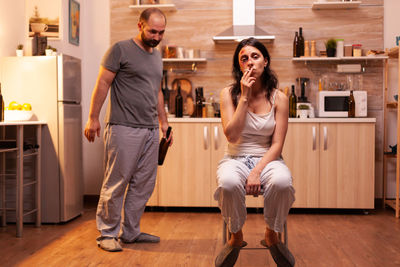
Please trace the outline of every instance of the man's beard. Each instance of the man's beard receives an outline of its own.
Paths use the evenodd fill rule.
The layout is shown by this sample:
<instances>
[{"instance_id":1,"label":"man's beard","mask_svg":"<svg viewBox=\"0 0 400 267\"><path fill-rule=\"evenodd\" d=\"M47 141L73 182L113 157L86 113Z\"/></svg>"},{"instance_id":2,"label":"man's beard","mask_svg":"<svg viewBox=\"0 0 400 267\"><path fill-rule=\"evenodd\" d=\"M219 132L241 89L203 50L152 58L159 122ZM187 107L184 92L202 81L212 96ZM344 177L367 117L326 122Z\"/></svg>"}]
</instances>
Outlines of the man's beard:
<instances>
[{"instance_id":1,"label":"man's beard","mask_svg":"<svg viewBox=\"0 0 400 267\"><path fill-rule=\"evenodd\" d=\"M157 46L157 45L161 42L153 39L147 39L144 35L144 33L141 34L142 41L145 45L153 48Z\"/></svg>"}]
</instances>

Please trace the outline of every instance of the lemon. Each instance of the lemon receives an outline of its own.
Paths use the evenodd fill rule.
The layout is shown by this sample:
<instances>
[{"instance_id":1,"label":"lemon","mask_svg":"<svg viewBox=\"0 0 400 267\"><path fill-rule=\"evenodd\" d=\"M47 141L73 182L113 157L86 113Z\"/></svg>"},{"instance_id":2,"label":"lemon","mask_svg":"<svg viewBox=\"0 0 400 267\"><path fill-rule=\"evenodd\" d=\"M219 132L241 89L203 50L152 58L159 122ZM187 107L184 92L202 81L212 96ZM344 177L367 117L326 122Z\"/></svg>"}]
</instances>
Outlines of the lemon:
<instances>
[{"instance_id":1,"label":"lemon","mask_svg":"<svg viewBox=\"0 0 400 267\"><path fill-rule=\"evenodd\" d=\"M13 102L10 102L9 106L9 110L21 110L22 108L22 106L18 103L15 101L11 101Z\"/></svg>"},{"instance_id":2,"label":"lemon","mask_svg":"<svg viewBox=\"0 0 400 267\"><path fill-rule=\"evenodd\" d=\"M31 104L27 103L24 103L22 106L22 110L27 111L31 111L32 109Z\"/></svg>"}]
</instances>

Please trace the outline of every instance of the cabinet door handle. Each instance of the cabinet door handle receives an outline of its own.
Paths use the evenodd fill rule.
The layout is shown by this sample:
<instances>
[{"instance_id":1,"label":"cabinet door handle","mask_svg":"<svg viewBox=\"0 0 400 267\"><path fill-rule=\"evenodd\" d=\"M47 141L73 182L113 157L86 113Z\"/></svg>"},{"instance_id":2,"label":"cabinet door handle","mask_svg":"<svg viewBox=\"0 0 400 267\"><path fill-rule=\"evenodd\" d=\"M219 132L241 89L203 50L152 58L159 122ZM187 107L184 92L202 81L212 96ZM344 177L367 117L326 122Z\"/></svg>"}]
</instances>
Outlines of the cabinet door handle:
<instances>
[{"instance_id":1,"label":"cabinet door handle","mask_svg":"<svg viewBox=\"0 0 400 267\"><path fill-rule=\"evenodd\" d=\"M327 127L325 126L323 127L324 139L324 150L327 150Z\"/></svg>"},{"instance_id":2,"label":"cabinet door handle","mask_svg":"<svg viewBox=\"0 0 400 267\"><path fill-rule=\"evenodd\" d=\"M216 151L219 147L219 141L218 143L219 138L217 137L219 137L219 133L218 126L214 126L214 147Z\"/></svg>"},{"instance_id":3,"label":"cabinet door handle","mask_svg":"<svg viewBox=\"0 0 400 267\"><path fill-rule=\"evenodd\" d=\"M314 126L313 125L312 130L313 142L312 146L312 150L316 150L316 127Z\"/></svg>"},{"instance_id":4,"label":"cabinet door handle","mask_svg":"<svg viewBox=\"0 0 400 267\"><path fill-rule=\"evenodd\" d=\"M208 150L206 149L208 149L208 127L206 126L204 126L204 136L203 134L204 141L203 139L204 149Z\"/></svg>"}]
</instances>

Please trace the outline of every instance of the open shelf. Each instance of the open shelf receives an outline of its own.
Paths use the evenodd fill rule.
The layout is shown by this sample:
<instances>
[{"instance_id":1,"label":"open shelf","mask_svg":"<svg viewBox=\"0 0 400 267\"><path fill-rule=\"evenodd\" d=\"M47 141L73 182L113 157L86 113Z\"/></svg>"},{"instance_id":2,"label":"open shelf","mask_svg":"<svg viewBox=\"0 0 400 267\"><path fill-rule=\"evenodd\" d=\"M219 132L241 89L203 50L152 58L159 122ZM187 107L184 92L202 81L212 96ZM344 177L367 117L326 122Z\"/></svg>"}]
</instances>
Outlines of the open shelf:
<instances>
[{"instance_id":1,"label":"open shelf","mask_svg":"<svg viewBox=\"0 0 400 267\"><path fill-rule=\"evenodd\" d=\"M302 61L300 62L307 61L354 61L373 60L383 60L388 58L388 56L363 56L359 57L300 57L292 58L292 61Z\"/></svg>"},{"instance_id":2,"label":"open shelf","mask_svg":"<svg viewBox=\"0 0 400 267\"><path fill-rule=\"evenodd\" d=\"M361 1L348 1L344 2L340 1L337 1L333 2L314 2L312 6L312 9L316 10L329 9L352 9L359 8Z\"/></svg>"},{"instance_id":3,"label":"open shelf","mask_svg":"<svg viewBox=\"0 0 400 267\"><path fill-rule=\"evenodd\" d=\"M156 7L163 11L176 11L177 9L175 5L173 4L149 4L145 5L129 5L129 8L135 10L139 11L140 12L148 8L155 7Z\"/></svg>"},{"instance_id":4,"label":"open shelf","mask_svg":"<svg viewBox=\"0 0 400 267\"><path fill-rule=\"evenodd\" d=\"M165 62L176 62L174 63L181 62L204 62L208 59L204 58L163 58L162 61Z\"/></svg>"}]
</instances>

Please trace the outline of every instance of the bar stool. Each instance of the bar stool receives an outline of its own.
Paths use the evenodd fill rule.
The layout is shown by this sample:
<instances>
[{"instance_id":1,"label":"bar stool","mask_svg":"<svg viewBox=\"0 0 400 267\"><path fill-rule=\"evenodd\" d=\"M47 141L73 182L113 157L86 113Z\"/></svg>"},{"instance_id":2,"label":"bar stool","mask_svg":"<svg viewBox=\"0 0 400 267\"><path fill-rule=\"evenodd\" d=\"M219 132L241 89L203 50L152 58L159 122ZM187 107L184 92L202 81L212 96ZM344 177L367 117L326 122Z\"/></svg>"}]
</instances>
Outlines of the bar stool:
<instances>
[{"instance_id":1,"label":"bar stool","mask_svg":"<svg viewBox=\"0 0 400 267\"><path fill-rule=\"evenodd\" d=\"M231 234L224 219L222 221L222 240L224 246L225 244L231 236ZM288 246L288 241L287 226L287 222L285 221L284 225L283 238L283 242L282 240L282 236L280 236L281 241L287 248ZM269 249L265 247L261 248L255 248L245 247L241 249ZM254 195L254 197L259 197L257 196L263 195L263 189L261 189L258 195Z\"/></svg>"}]
</instances>

